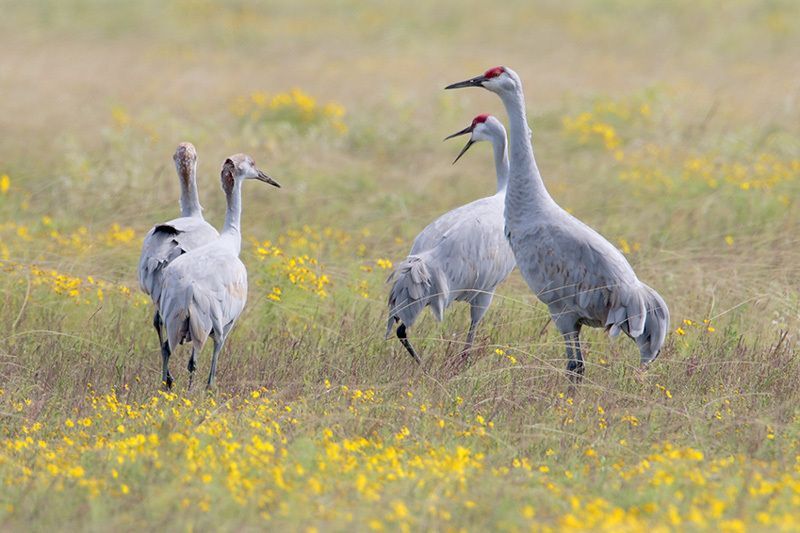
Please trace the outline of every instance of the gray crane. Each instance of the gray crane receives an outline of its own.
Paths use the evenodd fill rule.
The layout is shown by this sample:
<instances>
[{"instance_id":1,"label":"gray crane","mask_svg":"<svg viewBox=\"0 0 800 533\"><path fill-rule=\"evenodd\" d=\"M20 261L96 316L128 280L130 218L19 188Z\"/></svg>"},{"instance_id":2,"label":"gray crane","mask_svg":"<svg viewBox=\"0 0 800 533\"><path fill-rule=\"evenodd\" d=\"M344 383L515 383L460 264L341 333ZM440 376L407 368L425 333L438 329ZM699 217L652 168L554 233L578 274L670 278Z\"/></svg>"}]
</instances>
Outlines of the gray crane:
<instances>
[{"instance_id":1,"label":"gray crane","mask_svg":"<svg viewBox=\"0 0 800 533\"><path fill-rule=\"evenodd\" d=\"M211 389L215 383L218 356L231 329L245 306L248 288L246 268L239 258L241 247L240 219L241 215L241 186L245 179L256 179L280 188L278 183L257 168L252 158L244 154L236 154L225 160L221 172L222 187L228 201L225 222L219 237L206 244L179 256L168 265L163 273L163 284L158 305L167 333L168 351L163 361L162 378L167 387L171 387L172 379L168 366L170 354L184 341L191 341L192 347L188 368L190 373L189 384L191 388L197 358L209 336L213 338L214 347L207 385Z\"/></svg>"},{"instance_id":2,"label":"gray crane","mask_svg":"<svg viewBox=\"0 0 800 533\"><path fill-rule=\"evenodd\" d=\"M658 356L669 327L669 313L666 303L656 291L640 281L621 252L598 233L557 205L546 190L534 158L521 79L511 69L500 66L488 70L482 75L450 85L445 88L482 87L498 95L503 103L509 118L510 143L509 147L510 163L509 185L505 200L505 218L506 234L524 279L539 299L547 305L556 326L565 340L569 376L579 382L585 371L579 336L582 326L606 328L612 338L623 332L636 341L643 366L649 364Z\"/></svg>"},{"instance_id":3,"label":"gray crane","mask_svg":"<svg viewBox=\"0 0 800 533\"><path fill-rule=\"evenodd\" d=\"M421 364L421 359L407 338L407 329L411 327L426 306L430 306L437 320L441 322L445 309L454 301L464 301L470 304L471 321L463 354L467 354L473 344L476 328L492 301L496 287L508 276L515 266L513 253L503 234L503 208L508 180L508 158L506 148L506 132L500 121L490 115L478 115L470 126L446 138L470 133L471 137L456 159L454 163L476 142L489 141L493 143L497 182L497 191L494 195L477 200L446 213L430 224L416 237L408 257L398 265L387 281L393 283L388 300L389 314L386 335L387 340L395 324L399 323L395 333L415 361Z\"/></svg>"},{"instance_id":4,"label":"gray crane","mask_svg":"<svg viewBox=\"0 0 800 533\"><path fill-rule=\"evenodd\" d=\"M162 321L158 309L158 302L161 292L163 271L169 263L182 254L218 238L218 232L203 219L196 181L197 154L194 146L188 142L181 142L172 157L178 174L181 189L180 204L182 217L154 226L144 238L138 269L138 277L141 290L151 298L156 307L153 319L153 325L157 332L162 358L169 357L169 350L163 336Z\"/></svg>"}]
</instances>

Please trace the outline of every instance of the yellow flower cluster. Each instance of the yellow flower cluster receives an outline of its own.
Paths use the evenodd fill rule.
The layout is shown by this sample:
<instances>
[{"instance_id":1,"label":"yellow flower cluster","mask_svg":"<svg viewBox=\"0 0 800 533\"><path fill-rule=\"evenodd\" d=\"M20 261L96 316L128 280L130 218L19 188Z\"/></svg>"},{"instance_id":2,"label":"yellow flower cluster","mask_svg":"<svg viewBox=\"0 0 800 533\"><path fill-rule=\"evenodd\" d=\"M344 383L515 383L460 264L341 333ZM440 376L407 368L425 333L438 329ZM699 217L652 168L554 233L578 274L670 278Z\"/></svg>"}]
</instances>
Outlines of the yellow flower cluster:
<instances>
[{"instance_id":1,"label":"yellow flower cluster","mask_svg":"<svg viewBox=\"0 0 800 533\"><path fill-rule=\"evenodd\" d=\"M700 331L704 333L713 333L717 330L712 324L710 319L704 319L700 322L689 319L684 319L679 327L675 329L675 334L682 336L686 335L689 330L693 330Z\"/></svg>"},{"instance_id":2,"label":"yellow flower cluster","mask_svg":"<svg viewBox=\"0 0 800 533\"><path fill-rule=\"evenodd\" d=\"M594 103L591 111L586 111L573 116L569 115L562 118L562 127L565 134L569 137L575 138L580 145L600 145L607 151L612 153L616 160L621 161L625 158L623 142L619 133L619 128L648 122L652 113L650 104L633 99L629 101L617 100L599 100Z\"/></svg>"},{"instance_id":3,"label":"yellow flower cluster","mask_svg":"<svg viewBox=\"0 0 800 533\"><path fill-rule=\"evenodd\" d=\"M630 150L625 162L626 166L620 173L621 180L643 188L652 192L671 191L680 187L685 190L714 190L726 187L735 191L768 192L778 189L781 185L795 183L800 176L800 159L786 159L772 153L740 154L733 160L727 160L720 155L708 154L692 154L684 156L679 155L676 150L649 143L637 151ZM777 198L786 206L790 203L790 197L782 191ZM674 165L677 160L679 166Z\"/></svg>"},{"instance_id":4,"label":"yellow flower cluster","mask_svg":"<svg viewBox=\"0 0 800 533\"><path fill-rule=\"evenodd\" d=\"M705 191L728 187L741 191L772 191L783 184L795 182L800 176L800 159L783 157L773 153L738 154L735 158L726 158L719 154L685 153L683 148L652 142L641 142L641 126L649 124L652 111L649 103L640 103L636 97L628 100L599 101L594 104L592 110L563 117L562 124L564 133L583 145L599 145L612 154L615 160L623 164L619 176L622 181L642 188L650 193L676 190ZM787 206L791 200L791 195L782 190L778 194L778 200ZM631 142L623 141L621 130Z\"/></svg>"},{"instance_id":5,"label":"yellow flower cluster","mask_svg":"<svg viewBox=\"0 0 800 533\"><path fill-rule=\"evenodd\" d=\"M321 105L311 96L296 87L287 93L270 94L262 91L257 91L246 97L239 97L231 104L231 111L236 116L254 123L275 122L286 122L301 128L306 128L313 125L328 125L341 134L347 133L347 127L344 121L346 110L341 104L332 101Z\"/></svg>"},{"instance_id":6,"label":"yellow flower cluster","mask_svg":"<svg viewBox=\"0 0 800 533\"><path fill-rule=\"evenodd\" d=\"M138 236L132 228L113 223L108 230L94 234L90 233L87 227L81 226L68 233L63 233L55 229L52 219L48 216L44 216L39 224L31 226L25 224L13 222L5 222L0 225L0 235L3 239L2 259L9 259L9 245L22 244L35 240L49 251L56 252L63 255L65 248L79 254L85 253L99 246L103 246L111 248L121 245L139 244Z\"/></svg>"},{"instance_id":7,"label":"yellow flower cluster","mask_svg":"<svg viewBox=\"0 0 800 533\"><path fill-rule=\"evenodd\" d=\"M326 289L331 283L330 278L322 272L322 268L318 260L306 254L294 255L286 255L282 249L274 245L269 241L255 242L255 253L257 258L262 261L270 260L272 272L280 274L294 286L313 293L321 298L325 298L329 295ZM281 287L274 286L268 298L274 301L281 301Z\"/></svg>"},{"instance_id":8,"label":"yellow flower cluster","mask_svg":"<svg viewBox=\"0 0 800 533\"><path fill-rule=\"evenodd\" d=\"M325 504L334 497L367 503L380 501L387 486L400 485L454 497L465 492L469 476L483 468L483 455L462 446L446 447L417 442L406 427L388 441L372 436L338 437L338 429L323 427L304 450L291 445L289 438L301 423L293 413L303 405L282 404L267 389L258 389L242 398L221 402L210 398L198 404L188 398L162 392L140 402L124 403L114 391L104 395L91 392L87 398L88 412L67 419L58 427L44 427L40 422L22 426L18 433L0 440L0 479L5 486L47 488L59 493L81 490L87 499L139 498L147 489L141 478L147 471L148 483L180 482L181 506L195 505L203 514L222 506L255 510L265 523L288 516L293 505L314 502L320 516L350 522L358 520L347 506ZM420 517L414 518L400 499L392 501L384 512L371 516L365 522L408 529ZM341 387L341 401L352 404L377 402L375 390L356 390Z\"/></svg>"},{"instance_id":9,"label":"yellow flower cluster","mask_svg":"<svg viewBox=\"0 0 800 533\"><path fill-rule=\"evenodd\" d=\"M581 144L590 144L596 139L601 141L603 146L610 151L615 152L619 149L621 142L614 127L611 125L598 119L595 115L589 112L584 112L574 117L568 116L563 118L562 123L565 133L577 136L578 140Z\"/></svg>"},{"instance_id":10,"label":"yellow flower cluster","mask_svg":"<svg viewBox=\"0 0 800 533\"><path fill-rule=\"evenodd\" d=\"M625 255L629 255L634 252L638 252L641 248L641 244L638 242L629 242L627 239L620 237L617 242L618 242L618 247Z\"/></svg>"},{"instance_id":11,"label":"yellow flower cluster","mask_svg":"<svg viewBox=\"0 0 800 533\"><path fill-rule=\"evenodd\" d=\"M266 271L287 281L291 285L325 298L333 284L320 258L342 260L361 259L367 254L368 246L358 239L371 237L369 229L364 229L356 234L329 227L317 228L306 225L301 228L289 229L271 240L262 241L251 239L253 253L258 260L267 263L269 267ZM357 279L348 286L363 298L369 298L371 289L378 284L383 288L384 277L372 276L366 279ZM357 266L358 272L372 273L376 270L385 271L392 269L394 265L389 258L379 257L373 261L363 262ZM260 279L255 271L256 285L274 288L266 297L276 302L282 300L282 290L288 288L277 283L274 276L267 279Z\"/></svg>"},{"instance_id":12,"label":"yellow flower cluster","mask_svg":"<svg viewBox=\"0 0 800 533\"><path fill-rule=\"evenodd\" d=\"M109 246L113 246L117 244L126 244L134 242L138 243L137 235L133 229L128 227L121 227L118 223L113 223L110 229L103 234L100 238Z\"/></svg>"},{"instance_id":13,"label":"yellow flower cluster","mask_svg":"<svg viewBox=\"0 0 800 533\"><path fill-rule=\"evenodd\" d=\"M800 503L800 460L793 438L767 427L763 445L773 447L768 456L795 458L793 468L786 468L778 461L663 442L649 446L644 453L627 453L628 440L641 438L641 420L627 411L613 412L595 403L579 409L578 402L559 393L553 405L566 424L594 425L592 443L552 445L528 455L517 453L498 459L508 447L495 436L499 424L487 416L464 409L461 396L446 402L420 403L409 389L387 401L379 388L335 385L327 378L311 396L286 403L280 393L263 388L235 397L195 399L162 392L134 401L130 390L100 394L90 389L83 408L62 419L42 423L28 398L9 401L20 420L0 437L0 485L22 495L47 491L50 500L68 497L74 505L135 506L154 485L174 495L178 508L197 514L193 517L234 515L252 525L260 521L267 527L283 527L306 519L309 526L338 524L356 529L447 529L454 525L490 519L496 507L488 499L500 486L507 489L503 520L511 520L508 528L544 531L711 529L736 532L749 527L790 530L800 527L795 509ZM621 453L608 454L602 435L613 431ZM379 414L388 410L404 414L393 422ZM601 494L592 483L605 479ZM0 390L3 403L10 399Z\"/></svg>"},{"instance_id":14,"label":"yellow flower cluster","mask_svg":"<svg viewBox=\"0 0 800 533\"><path fill-rule=\"evenodd\" d=\"M682 179L686 181L702 181L711 189L718 188L723 182L745 191L756 190L769 190L782 183L796 180L800 175L800 159L784 160L773 154L765 153L759 153L739 161L730 162L707 155L689 157L684 161Z\"/></svg>"},{"instance_id":15,"label":"yellow flower cluster","mask_svg":"<svg viewBox=\"0 0 800 533\"><path fill-rule=\"evenodd\" d=\"M77 304L90 304L101 302L110 294L118 294L132 299L134 306L145 305L148 301L145 296L136 292L132 292L129 287L123 284L117 284L95 278L91 275L84 277L73 276L50 268L43 268L35 264L26 264L3 260L0 264L0 269L8 275L16 276L18 283L29 283L33 288L43 287L48 289L51 293L65 297Z\"/></svg>"}]
</instances>

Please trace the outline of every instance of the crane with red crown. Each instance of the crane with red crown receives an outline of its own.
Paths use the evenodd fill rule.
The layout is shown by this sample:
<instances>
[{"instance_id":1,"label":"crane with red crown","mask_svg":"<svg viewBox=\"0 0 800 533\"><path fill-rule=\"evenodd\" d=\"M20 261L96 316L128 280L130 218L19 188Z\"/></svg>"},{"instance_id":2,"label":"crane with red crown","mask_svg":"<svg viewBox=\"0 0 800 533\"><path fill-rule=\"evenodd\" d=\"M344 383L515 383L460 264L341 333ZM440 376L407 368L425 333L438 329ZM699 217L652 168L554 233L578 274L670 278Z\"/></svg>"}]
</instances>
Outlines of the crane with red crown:
<instances>
[{"instance_id":1,"label":"crane with red crown","mask_svg":"<svg viewBox=\"0 0 800 533\"><path fill-rule=\"evenodd\" d=\"M454 164L475 142L488 141L493 144L497 186L495 195L477 200L446 213L427 226L416 238L406 259L399 264L387 281L392 283L388 302L389 312L386 337L391 335L393 327L397 324L396 335L417 363L421 363L421 359L407 337L407 329L411 327L425 307L430 306L437 320L442 321L444 312L454 300L470 303L471 322L462 354L466 357L473 344L477 327L491 303L497 286L506 279L515 266L513 253L503 234L503 213L509 169L505 128L497 118L484 114L476 117L468 127L448 137L470 134L469 140L456 158Z\"/></svg>"}]
</instances>

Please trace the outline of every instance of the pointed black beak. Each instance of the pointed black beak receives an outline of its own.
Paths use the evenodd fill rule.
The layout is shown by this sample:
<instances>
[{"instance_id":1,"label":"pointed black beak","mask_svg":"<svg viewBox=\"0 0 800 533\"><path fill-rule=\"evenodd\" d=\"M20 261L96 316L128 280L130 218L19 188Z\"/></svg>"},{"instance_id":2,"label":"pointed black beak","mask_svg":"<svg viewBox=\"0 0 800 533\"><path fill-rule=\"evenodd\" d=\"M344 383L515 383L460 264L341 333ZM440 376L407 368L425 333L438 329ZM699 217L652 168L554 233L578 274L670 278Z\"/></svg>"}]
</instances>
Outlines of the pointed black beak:
<instances>
[{"instance_id":1,"label":"pointed black beak","mask_svg":"<svg viewBox=\"0 0 800 533\"><path fill-rule=\"evenodd\" d=\"M455 159L452 164L455 164L468 150L475 142L471 138L466 144L458 155Z\"/></svg>"},{"instance_id":2,"label":"pointed black beak","mask_svg":"<svg viewBox=\"0 0 800 533\"><path fill-rule=\"evenodd\" d=\"M473 129L472 125L471 125L466 128L457 132L446 137L445 138L444 140L446 140L462 135L469 133L471 133Z\"/></svg>"},{"instance_id":3,"label":"pointed black beak","mask_svg":"<svg viewBox=\"0 0 800 533\"><path fill-rule=\"evenodd\" d=\"M448 85L444 90L470 87L482 87L487 78L482 75L470 79Z\"/></svg>"},{"instance_id":4,"label":"pointed black beak","mask_svg":"<svg viewBox=\"0 0 800 533\"><path fill-rule=\"evenodd\" d=\"M473 126L471 125L466 128L447 137L443 140L446 140L462 135L473 132ZM470 139L452 163L455 164L462 156L471 146L475 141Z\"/></svg>"},{"instance_id":5,"label":"pointed black beak","mask_svg":"<svg viewBox=\"0 0 800 533\"><path fill-rule=\"evenodd\" d=\"M274 186L280 188L281 186L278 182L274 180L262 171L258 169L258 175L257 179L264 182Z\"/></svg>"}]
</instances>

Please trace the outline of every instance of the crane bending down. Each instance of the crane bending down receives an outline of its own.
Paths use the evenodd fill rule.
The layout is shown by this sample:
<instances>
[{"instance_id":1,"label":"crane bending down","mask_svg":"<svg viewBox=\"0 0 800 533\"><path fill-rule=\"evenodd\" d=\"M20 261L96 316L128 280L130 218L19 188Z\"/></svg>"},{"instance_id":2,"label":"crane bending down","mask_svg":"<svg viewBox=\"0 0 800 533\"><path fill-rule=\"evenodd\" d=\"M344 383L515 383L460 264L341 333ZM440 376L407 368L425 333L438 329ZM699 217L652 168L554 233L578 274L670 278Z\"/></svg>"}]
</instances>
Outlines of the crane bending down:
<instances>
[{"instance_id":1,"label":"crane bending down","mask_svg":"<svg viewBox=\"0 0 800 533\"><path fill-rule=\"evenodd\" d=\"M442 321L444 310L454 301L464 301L470 304L471 319L464 354L468 352L473 344L476 328L492 301L496 287L508 276L515 266L513 253L503 234L503 208L508 178L508 159L506 149L506 131L498 119L488 115L478 115L470 126L448 138L471 132L471 138L453 163L462 156L474 142L491 141L493 145L497 180L497 192L492 196L480 199L446 213L426 227L415 239L409 256L399 264L386 282L393 282L388 301L389 313L386 338L390 337L393 326L398 323L396 335L416 362L421 364L421 359L407 338L407 329L411 327L426 306L430 306L437 320Z\"/></svg>"},{"instance_id":2,"label":"crane bending down","mask_svg":"<svg viewBox=\"0 0 800 533\"><path fill-rule=\"evenodd\" d=\"M158 309L158 302L161 292L163 271L169 263L179 256L217 238L219 233L203 219L201 206L199 200L196 179L197 153L192 143L184 142L179 144L173 157L181 188L180 204L182 217L154 226L144 238L138 269L138 277L141 290L150 296L156 307L153 319L153 325L157 333L162 354L162 359L169 356L169 349L163 337L162 322ZM167 386L171 386L172 376L164 376Z\"/></svg>"},{"instance_id":3,"label":"crane bending down","mask_svg":"<svg viewBox=\"0 0 800 533\"><path fill-rule=\"evenodd\" d=\"M613 338L622 331L634 340L639 348L642 364L648 364L658 356L669 327L669 313L665 302L657 292L640 281L621 252L599 234L557 205L546 190L535 161L527 119L522 84L517 74L507 67L495 67L474 78L450 85L445 88L482 87L498 95L503 102L509 118L510 142L509 146L510 164L509 184L505 200L505 216L506 234L524 279L540 300L547 304L555 325L565 339L568 362L567 369L574 380L580 380L585 371L579 336L582 326L605 327Z\"/></svg>"},{"instance_id":4,"label":"crane bending down","mask_svg":"<svg viewBox=\"0 0 800 533\"><path fill-rule=\"evenodd\" d=\"M192 342L192 350L188 365L190 389L196 364L196 359L210 335L213 339L214 347L207 387L214 387L218 356L231 329L244 308L247 296L247 271L239 256L241 245L240 219L241 215L241 186L244 179L257 179L277 187L281 186L256 167L251 157L237 153L224 161L221 173L222 187L227 199L227 208L224 226L218 238L207 244L182 255L170 263L164 271L162 288L159 301L159 310L164 321L167 334L168 351L163 361L162 379L169 387L172 381L168 366L169 356L184 340Z\"/></svg>"}]
</instances>

